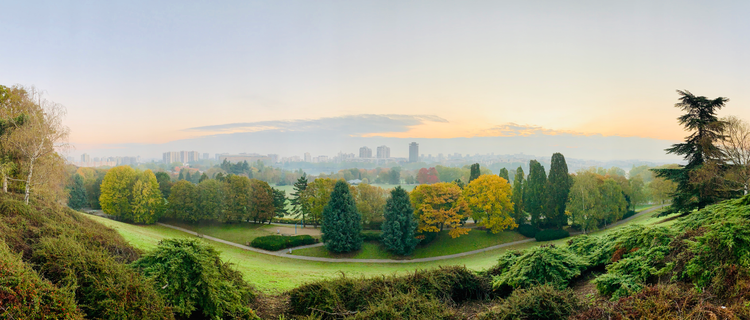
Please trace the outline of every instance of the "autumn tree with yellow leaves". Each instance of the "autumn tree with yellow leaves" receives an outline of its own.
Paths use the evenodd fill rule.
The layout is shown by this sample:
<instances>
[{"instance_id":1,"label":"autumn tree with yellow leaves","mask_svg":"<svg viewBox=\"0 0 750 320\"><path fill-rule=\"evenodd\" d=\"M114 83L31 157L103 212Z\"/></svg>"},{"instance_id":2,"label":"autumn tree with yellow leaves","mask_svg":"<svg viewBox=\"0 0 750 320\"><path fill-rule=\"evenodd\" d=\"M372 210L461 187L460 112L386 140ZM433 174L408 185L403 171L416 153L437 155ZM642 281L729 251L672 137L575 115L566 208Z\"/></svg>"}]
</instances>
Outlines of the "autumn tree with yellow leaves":
<instances>
[{"instance_id":1,"label":"autumn tree with yellow leaves","mask_svg":"<svg viewBox=\"0 0 750 320\"><path fill-rule=\"evenodd\" d=\"M430 232L440 232L445 228L449 228L449 234L452 238L456 238L469 232L469 229L461 226L462 219L466 217L469 212L467 204L462 195L462 189L453 183L442 182L429 185L418 185L410 194L410 199L415 208L415 212L419 219L419 223L417 231L421 233Z\"/></svg>"},{"instance_id":2,"label":"autumn tree with yellow leaves","mask_svg":"<svg viewBox=\"0 0 750 320\"><path fill-rule=\"evenodd\" d=\"M495 175L482 175L473 180L465 187L463 195L472 213L472 217L478 226L484 227L495 234L507 229L515 228L518 226L511 215L513 211L513 204L511 201L512 189L507 180Z\"/></svg>"}]
</instances>

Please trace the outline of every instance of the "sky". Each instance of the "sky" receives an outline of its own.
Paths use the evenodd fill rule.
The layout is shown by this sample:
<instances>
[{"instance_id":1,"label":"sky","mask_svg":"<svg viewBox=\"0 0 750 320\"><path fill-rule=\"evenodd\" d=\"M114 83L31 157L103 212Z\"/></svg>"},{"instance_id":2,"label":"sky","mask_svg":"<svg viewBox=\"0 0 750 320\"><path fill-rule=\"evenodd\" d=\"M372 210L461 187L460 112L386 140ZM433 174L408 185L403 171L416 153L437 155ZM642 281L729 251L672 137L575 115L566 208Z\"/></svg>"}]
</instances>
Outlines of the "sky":
<instances>
[{"instance_id":1,"label":"sky","mask_svg":"<svg viewBox=\"0 0 750 320\"><path fill-rule=\"evenodd\" d=\"M727 97L731 100L720 113L750 120L750 25L748 1L234 1L15 1L1 4L0 28L3 32L0 54L0 84L34 86L46 92L46 97L65 106L73 154L158 156L169 148L182 147L203 152L252 152L302 156L303 152L333 155L337 151L356 153L356 145L389 142L405 146L391 149L394 156L406 156L408 140L436 146L422 153L453 153L452 148L476 144L470 153L549 153L566 149L578 158L676 159L663 154L663 149L687 136L675 120L681 113L674 105L678 89L709 97Z\"/></svg>"}]
</instances>

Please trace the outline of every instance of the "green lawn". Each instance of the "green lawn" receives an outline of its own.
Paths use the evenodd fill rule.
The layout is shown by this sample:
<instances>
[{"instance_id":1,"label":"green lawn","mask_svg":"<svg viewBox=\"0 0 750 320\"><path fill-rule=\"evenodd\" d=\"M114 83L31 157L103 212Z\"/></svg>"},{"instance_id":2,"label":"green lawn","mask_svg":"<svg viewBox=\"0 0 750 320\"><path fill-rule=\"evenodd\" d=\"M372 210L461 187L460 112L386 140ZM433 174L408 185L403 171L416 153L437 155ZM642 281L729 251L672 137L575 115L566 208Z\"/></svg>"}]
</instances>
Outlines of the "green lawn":
<instances>
[{"instance_id":1,"label":"green lawn","mask_svg":"<svg viewBox=\"0 0 750 320\"><path fill-rule=\"evenodd\" d=\"M246 244L256 238L261 236L265 236L275 234L276 226L264 224L246 223L229 224L213 223L207 223L193 224L176 221L165 221L165 223L183 228L213 237L229 241L240 244Z\"/></svg>"},{"instance_id":2,"label":"green lawn","mask_svg":"<svg viewBox=\"0 0 750 320\"><path fill-rule=\"evenodd\" d=\"M470 230L469 234L452 239L445 230L432 242L423 246L417 246L413 254L407 259L413 259L448 255L485 248L500 244L526 239L527 238L514 231L503 232L496 234L487 233L486 231ZM361 250L353 253L343 254L334 254L329 252L323 247L316 247L296 250L292 253L296 255L319 257L336 258L371 259L403 259L401 257L388 253L384 246L376 242L365 242Z\"/></svg>"}]
</instances>

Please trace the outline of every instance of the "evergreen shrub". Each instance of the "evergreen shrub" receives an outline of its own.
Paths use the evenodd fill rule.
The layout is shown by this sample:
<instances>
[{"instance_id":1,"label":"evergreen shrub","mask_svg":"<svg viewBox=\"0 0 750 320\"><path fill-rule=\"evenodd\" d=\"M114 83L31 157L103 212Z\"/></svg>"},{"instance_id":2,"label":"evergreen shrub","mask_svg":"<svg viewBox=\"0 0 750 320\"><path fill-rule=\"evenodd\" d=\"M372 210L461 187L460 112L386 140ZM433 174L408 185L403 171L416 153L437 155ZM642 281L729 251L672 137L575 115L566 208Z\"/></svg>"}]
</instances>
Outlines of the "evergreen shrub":
<instances>
[{"instance_id":1,"label":"evergreen shrub","mask_svg":"<svg viewBox=\"0 0 750 320\"><path fill-rule=\"evenodd\" d=\"M501 292L506 292L510 289L527 288L538 285L550 284L560 288L566 287L570 280L579 276L588 265L585 259L580 257L566 249L552 245L544 245L539 247L532 248L521 252L510 252L502 255L498 265L493 270L495 274L492 281L493 288Z\"/></svg>"},{"instance_id":2,"label":"evergreen shrub","mask_svg":"<svg viewBox=\"0 0 750 320\"><path fill-rule=\"evenodd\" d=\"M571 315L584 306L573 291L570 289L559 290L551 285L542 285L526 289L515 290L512 294L497 305L492 307L487 311L478 315L476 319L485 320L504 320L527 319L551 320L566 319Z\"/></svg>"},{"instance_id":3,"label":"evergreen shrub","mask_svg":"<svg viewBox=\"0 0 750 320\"><path fill-rule=\"evenodd\" d=\"M541 230L540 229L531 225L527 224L521 224L523 225L519 225L518 230L519 233L526 237L531 238L535 238L537 233Z\"/></svg>"},{"instance_id":4,"label":"evergreen shrub","mask_svg":"<svg viewBox=\"0 0 750 320\"><path fill-rule=\"evenodd\" d=\"M361 232L361 237L363 241L378 242L381 240L381 232L377 231L365 231Z\"/></svg>"},{"instance_id":5,"label":"evergreen shrub","mask_svg":"<svg viewBox=\"0 0 750 320\"><path fill-rule=\"evenodd\" d=\"M542 230L536 233L535 237L536 241L549 241L554 240L561 239L571 236L567 230L559 229L548 229L546 230Z\"/></svg>"},{"instance_id":6,"label":"evergreen shrub","mask_svg":"<svg viewBox=\"0 0 750 320\"><path fill-rule=\"evenodd\" d=\"M277 251L289 248L313 244L318 242L318 240L309 235L286 236L276 235L271 235L255 238L250 244L251 246L257 248L270 251Z\"/></svg>"}]
</instances>

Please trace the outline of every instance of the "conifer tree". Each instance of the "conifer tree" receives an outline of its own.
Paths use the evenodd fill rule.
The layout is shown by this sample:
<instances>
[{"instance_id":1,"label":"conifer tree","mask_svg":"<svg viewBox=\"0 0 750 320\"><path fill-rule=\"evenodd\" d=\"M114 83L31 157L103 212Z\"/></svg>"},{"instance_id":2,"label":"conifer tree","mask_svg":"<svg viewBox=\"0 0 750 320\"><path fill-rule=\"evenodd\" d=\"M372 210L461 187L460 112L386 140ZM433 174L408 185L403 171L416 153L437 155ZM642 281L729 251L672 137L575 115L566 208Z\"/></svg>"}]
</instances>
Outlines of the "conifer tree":
<instances>
[{"instance_id":1,"label":"conifer tree","mask_svg":"<svg viewBox=\"0 0 750 320\"><path fill-rule=\"evenodd\" d=\"M546 222L559 228L568 224L568 218L565 212L569 193L572 185L572 181L569 175L567 165L564 156L560 153L554 153L551 159L551 166L546 189L546 201L545 206Z\"/></svg>"},{"instance_id":2,"label":"conifer tree","mask_svg":"<svg viewBox=\"0 0 750 320\"><path fill-rule=\"evenodd\" d=\"M338 180L335 185L329 201L323 210L321 230L323 240L327 249L332 252L338 253L355 251L360 249L362 244L361 234L361 217L357 211L354 199L350 191L349 186L344 180Z\"/></svg>"},{"instance_id":3,"label":"conifer tree","mask_svg":"<svg viewBox=\"0 0 750 320\"><path fill-rule=\"evenodd\" d=\"M207 172L203 172L199 179L198 183L202 182L209 179L209 178L206 173Z\"/></svg>"},{"instance_id":4,"label":"conifer tree","mask_svg":"<svg viewBox=\"0 0 750 320\"><path fill-rule=\"evenodd\" d=\"M68 188L69 192L68 197L68 206L73 209L80 209L86 205L88 199L84 185L84 178L79 174L77 173L72 176L70 184Z\"/></svg>"},{"instance_id":5,"label":"conifer tree","mask_svg":"<svg viewBox=\"0 0 750 320\"><path fill-rule=\"evenodd\" d=\"M514 212L513 217L517 225L525 224L527 222L525 210L524 197L524 189L525 185L524 172L521 166L519 166L516 171L516 172L513 184L513 188L512 201L514 205Z\"/></svg>"},{"instance_id":6,"label":"conifer tree","mask_svg":"<svg viewBox=\"0 0 750 320\"><path fill-rule=\"evenodd\" d=\"M178 181L185 180L184 169L182 169L179 174L177 179Z\"/></svg>"},{"instance_id":7,"label":"conifer tree","mask_svg":"<svg viewBox=\"0 0 750 320\"><path fill-rule=\"evenodd\" d=\"M509 177L509 173L507 169L503 167L499 171L499 175L500 177L505 179L506 181L506 182L510 183Z\"/></svg>"},{"instance_id":8,"label":"conifer tree","mask_svg":"<svg viewBox=\"0 0 750 320\"><path fill-rule=\"evenodd\" d=\"M391 197L386 201L385 212L385 220L382 225L382 242L388 250L398 255L408 255L412 253L414 248L417 244L418 240L415 236L415 231L417 227L417 222L414 217L413 208L407 192L398 185L396 188L391 191Z\"/></svg>"},{"instance_id":9,"label":"conifer tree","mask_svg":"<svg viewBox=\"0 0 750 320\"><path fill-rule=\"evenodd\" d=\"M301 218L303 227L305 226L306 222L305 218L308 210L304 196L305 195L304 191L306 190L308 183L307 177L305 173L303 173L294 184L294 191L291 195L290 202L293 208L292 212L295 216Z\"/></svg>"},{"instance_id":10,"label":"conifer tree","mask_svg":"<svg viewBox=\"0 0 750 320\"><path fill-rule=\"evenodd\" d=\"M524 191L524 201L527 212L530 214L532 225L538 227L540 226L545 200L545 191L547 179L545 169L537 160L530 160L530 170Z\"/></svg>"},{"instance_id":11,"label":"conifer tree","mask_svg":"<svg viewBox=\"0 0 750 320\"><path fill-rule=\"evenodd\" d=\"M470 168L470 174L469 183L480 176L480 165L477 163L473 164L472 164Z\"/></svg>"}]
</instances>

